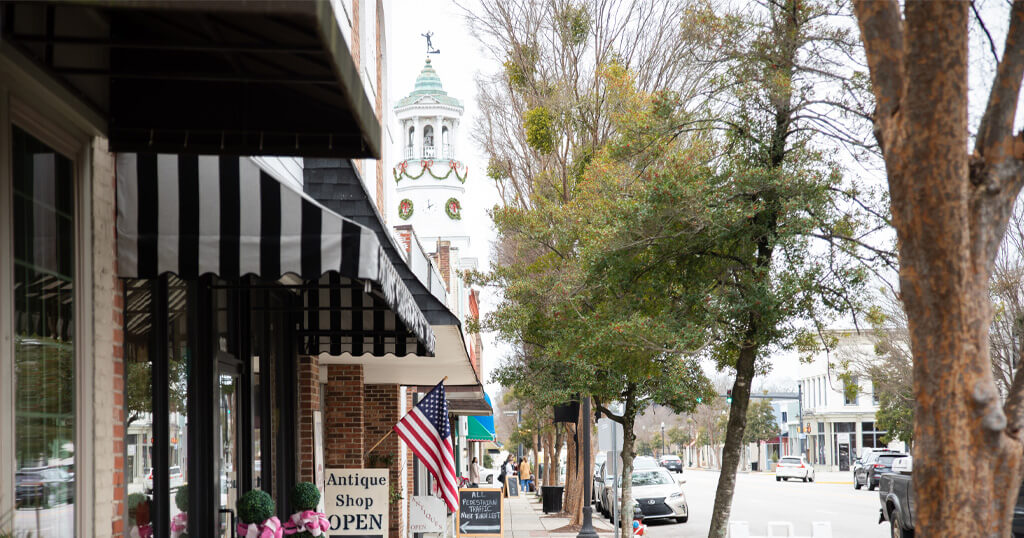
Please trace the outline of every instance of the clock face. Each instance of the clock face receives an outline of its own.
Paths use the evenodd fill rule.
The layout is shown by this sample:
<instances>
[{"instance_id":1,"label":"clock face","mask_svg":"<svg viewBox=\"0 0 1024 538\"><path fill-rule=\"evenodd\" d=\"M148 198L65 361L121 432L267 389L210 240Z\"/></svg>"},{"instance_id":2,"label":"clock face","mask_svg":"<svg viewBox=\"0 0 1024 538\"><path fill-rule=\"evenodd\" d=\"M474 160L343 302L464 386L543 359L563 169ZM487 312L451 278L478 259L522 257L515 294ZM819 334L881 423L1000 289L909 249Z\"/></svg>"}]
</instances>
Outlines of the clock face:
<instances>
[{"instance_id":1,"label":"clock face","mask_svg":"<svg viewBox=\"0 0 1024 538\"><path fill-rule=\"evenodd\" d=\"M427 213L434 213L435 211L435 206L433 202L429 200L427 200L425 204L425 208Z\"/></svg>"}]
</instances>

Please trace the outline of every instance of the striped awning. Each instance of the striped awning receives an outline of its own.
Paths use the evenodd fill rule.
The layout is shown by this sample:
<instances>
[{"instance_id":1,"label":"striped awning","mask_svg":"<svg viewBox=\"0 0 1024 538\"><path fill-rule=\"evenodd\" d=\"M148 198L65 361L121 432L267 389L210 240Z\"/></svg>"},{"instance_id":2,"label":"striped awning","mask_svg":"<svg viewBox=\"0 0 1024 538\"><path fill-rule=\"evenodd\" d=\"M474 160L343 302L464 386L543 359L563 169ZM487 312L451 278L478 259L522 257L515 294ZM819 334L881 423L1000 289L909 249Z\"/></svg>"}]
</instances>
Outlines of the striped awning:
<instances>
[{"instance_id":1,"label":"striped awning","mask_svg":"<svg viewBox=\"0 0 1024 538\"><path fill-rule=\"evenodd\" d=\"M407 349L433 355L435 334L372 231L335 213L278 180L247 157L200 155L122 153L117 156L117 216L119 277L148 279L170 272L188 280L210 273L230 282L251 275L271 282L291 273L302 280L303 306L311 309L306 316L307 352L336 351L344 344L345 352L383 354Z\"/></svg>"}]
</instances>

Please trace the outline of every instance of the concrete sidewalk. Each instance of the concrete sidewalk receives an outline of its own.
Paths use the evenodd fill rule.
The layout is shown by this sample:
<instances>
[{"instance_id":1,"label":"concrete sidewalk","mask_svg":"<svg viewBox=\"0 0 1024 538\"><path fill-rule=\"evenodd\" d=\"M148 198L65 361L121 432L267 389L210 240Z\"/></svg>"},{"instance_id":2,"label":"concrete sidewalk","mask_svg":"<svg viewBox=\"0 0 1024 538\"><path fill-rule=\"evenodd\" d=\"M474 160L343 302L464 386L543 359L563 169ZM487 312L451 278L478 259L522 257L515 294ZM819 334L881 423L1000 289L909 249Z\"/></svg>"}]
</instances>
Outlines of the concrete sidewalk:
<instances>
[{"instance_id":1,"label":"concrete sidewalk","mask_svg":"<svg viewBox=\"0 0 1024 538\"><path fill-rule=\"evenodd\" d=\"M577 536L577 531L572 531L565 528L569 523L569 517L553 517L542 512L541 499L535 493L525 493L517 497L509 497L504 500L506 513L504 534L505 538L553 537L571 538ZM595 529L601 534L611 536L612 528L608 523L595 515L594 522Z\"/></svg>"}]
</instances>

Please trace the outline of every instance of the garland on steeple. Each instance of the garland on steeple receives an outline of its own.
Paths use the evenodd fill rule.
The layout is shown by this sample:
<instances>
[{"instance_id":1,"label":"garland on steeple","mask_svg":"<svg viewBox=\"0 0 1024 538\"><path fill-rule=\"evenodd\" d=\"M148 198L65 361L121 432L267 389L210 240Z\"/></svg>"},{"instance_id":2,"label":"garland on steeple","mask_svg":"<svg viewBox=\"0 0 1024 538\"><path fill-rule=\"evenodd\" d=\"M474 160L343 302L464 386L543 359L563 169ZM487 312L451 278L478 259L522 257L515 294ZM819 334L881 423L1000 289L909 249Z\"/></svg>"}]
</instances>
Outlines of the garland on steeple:
<instances>
[{"instance_id":1,"label":"garland on steeple","mask_svg":"<svg viewBox=\"0 0 1024 538\"><path fill-rule=\"evenodd\" d=\"M415 180L421 178L425 173L429 173L433 178L440 180L446 179L454 173L455 177L462 183L465 183L468 173L468 166L456 160L448 160L448 171L443 175L438 175L431 169L435 161L427 159L419 162L421 167L418 174L413 174L409 169L409 160L405 160L399 163L393 170L393 175L396 182L400 182L403 178L407 178Z\"/></svg>"}]
</instances>

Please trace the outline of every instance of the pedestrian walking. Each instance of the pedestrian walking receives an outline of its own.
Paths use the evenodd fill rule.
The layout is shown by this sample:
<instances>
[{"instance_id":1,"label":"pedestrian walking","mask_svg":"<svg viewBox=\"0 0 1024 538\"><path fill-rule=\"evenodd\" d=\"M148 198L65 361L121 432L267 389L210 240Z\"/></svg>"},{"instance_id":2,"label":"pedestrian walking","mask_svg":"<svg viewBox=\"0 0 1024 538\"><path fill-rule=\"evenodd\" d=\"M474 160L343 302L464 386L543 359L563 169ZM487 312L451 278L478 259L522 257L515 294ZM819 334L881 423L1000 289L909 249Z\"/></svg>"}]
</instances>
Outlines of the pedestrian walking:
<instances>
[{"instance_id":1,"label":"pedestrian walking","mask_svg":"<svg viewBox=\"0 0 1024 538\"><path fill-rule=\"evenodd\" d=\"M521 458L519 465L519 471L520 489L525 492L532 486L532 476L530 463L525 458Z\"/></svg>"},{"instance_id":2,"label":"pedestrian walking","mask_svg":"<svg viewBox=\"0 0 1024 538\"><path fill-rule=\"evenodd\" d=\"M480 479L480 469L477 458L475 456L471 462L469 479L470 483L470 487L475 488L479 487Z\"/></svg>"}]
</instances>

